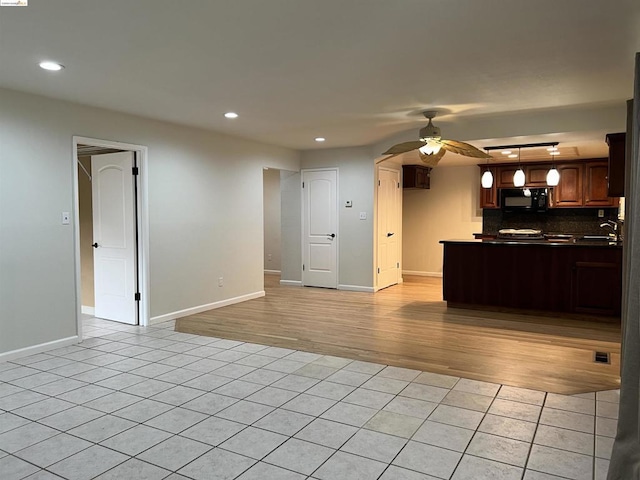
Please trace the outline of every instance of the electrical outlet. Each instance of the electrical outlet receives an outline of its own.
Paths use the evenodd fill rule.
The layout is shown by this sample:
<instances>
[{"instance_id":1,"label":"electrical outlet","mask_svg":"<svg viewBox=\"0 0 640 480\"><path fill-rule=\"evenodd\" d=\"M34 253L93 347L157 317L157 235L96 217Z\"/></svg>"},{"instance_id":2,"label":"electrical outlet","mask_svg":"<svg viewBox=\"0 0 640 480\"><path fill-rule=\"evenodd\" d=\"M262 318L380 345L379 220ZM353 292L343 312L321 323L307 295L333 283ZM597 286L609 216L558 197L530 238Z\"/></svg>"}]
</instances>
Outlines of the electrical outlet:
<instances>
[{"instance_id":1,"label":"electrical outlet","mask_svg":"<svg viewBox=\"0 0 640 480\"><path fill-rule=\"evenodd\" d=\"M366 220L367 218L367 212L360 212L359 215L359 219L362 220Z\"/></svg>"},{"instance_id":2,"label":"electrical outlet","mask_svg":"<svg viewBox=\"0 0 640 480\"><path fill-rule=\"evenodd\" d=\"M219 287L223 287L223 277L219 277L218 280L218 285Z\"/></svg>"},{"instance_id":3,"label":"electrical outlet","mask_svg":"<svg viewBox=\"0 0 640 480\"><path fill-rule=\"evenodd\" d=\"M604 216L604 209L598 209L597 215L598 213L598 218L603 218Z\"/></svg>"},{"instance_id":4,"label":"electrical outlet","mask_svg":"<svg viewBox=\"0 0 640 480\"><path fill-rule=\"evenodd\" d=\"M268 254L267 259L270 263L272 260L272 254Z\"/></svg>"}]
</instances>

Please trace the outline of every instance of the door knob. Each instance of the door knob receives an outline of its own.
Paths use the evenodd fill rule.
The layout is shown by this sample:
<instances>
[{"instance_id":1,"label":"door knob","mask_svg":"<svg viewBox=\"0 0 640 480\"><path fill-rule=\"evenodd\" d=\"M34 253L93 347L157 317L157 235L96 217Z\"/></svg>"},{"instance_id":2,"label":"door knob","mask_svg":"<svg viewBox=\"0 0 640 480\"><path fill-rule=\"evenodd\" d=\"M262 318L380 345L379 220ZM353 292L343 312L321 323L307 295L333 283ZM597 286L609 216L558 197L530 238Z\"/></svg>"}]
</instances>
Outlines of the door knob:
<instances>
[{"instance_id":1,"label":"door knob","mask_svg":"<svg viewBox=\"0 0 640 480\"><path fill-rule=\"evenodd\" d=\"M92 246L94 248L98 248L99 246L97 242L95 243L93 243Z\"/></svg>"},{"instance_id":2,"label":"door knob","mask_svg":"<svg viewBox=\"0 0 640 480\"><path fill-rule=\"evenodd\" d=\"M394 232L390 232L392 233L387 233L387 237L390 237L394 235Z\"/></svg>"},{"instance_id":3,"label":"door knob","mask_svg":"<svg viewBox=\"0 0 640 480\"><path fill-rule=\"evenodd\" d=\"M327 234L328 237L332 238L332 239L336 237L336 234L334 233L330 233L332 234Z\"/></svg>"}]
</instances>

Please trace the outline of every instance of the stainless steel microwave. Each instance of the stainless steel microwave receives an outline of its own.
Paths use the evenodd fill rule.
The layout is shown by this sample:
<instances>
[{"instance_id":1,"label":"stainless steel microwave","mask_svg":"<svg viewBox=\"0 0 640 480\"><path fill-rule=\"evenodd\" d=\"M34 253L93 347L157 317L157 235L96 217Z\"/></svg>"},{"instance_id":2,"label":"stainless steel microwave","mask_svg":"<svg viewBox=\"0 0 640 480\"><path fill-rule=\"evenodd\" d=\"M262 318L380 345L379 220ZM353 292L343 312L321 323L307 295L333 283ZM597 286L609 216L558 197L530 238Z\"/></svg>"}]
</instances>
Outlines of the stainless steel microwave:
<instances>
[{"instance_id":1,"label":"stainless steel microwave","mask_svg":"<svg viewBox=\"0 0 640 480\"><path fill-rule=\"evenodd\" d=\"M500 202L501 207L504 212L537 212L546 211L548 207L548 188L510 188L500 190Z\"/></svg>"}]
</instances>

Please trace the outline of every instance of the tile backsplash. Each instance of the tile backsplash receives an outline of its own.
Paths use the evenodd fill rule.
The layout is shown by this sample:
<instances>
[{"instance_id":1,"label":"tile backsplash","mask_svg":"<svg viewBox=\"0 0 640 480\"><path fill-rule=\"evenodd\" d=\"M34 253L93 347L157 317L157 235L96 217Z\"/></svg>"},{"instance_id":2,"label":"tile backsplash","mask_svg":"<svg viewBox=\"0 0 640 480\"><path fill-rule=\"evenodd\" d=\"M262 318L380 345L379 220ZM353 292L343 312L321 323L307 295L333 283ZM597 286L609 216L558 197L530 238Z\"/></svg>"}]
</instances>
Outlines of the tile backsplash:
<instances>
[{"instance_id":1,"label":"tile backsplash","mask_svg":"<svg viewBox=\"0 0 640 480\"><path fill-rule=\"evenodd\" d=\"M507 213L497 209L483 209L483 234L496 234L500 229L511 228L524 228L541 229L544 233L565 234L590 234L599 235L607 233L599 225L607 220L617 220L618 208L603 208L605 216L601 218L597 217L598 208L558 208L539 213L518 212L514 213Z\"/></svg>"}]
</instances>

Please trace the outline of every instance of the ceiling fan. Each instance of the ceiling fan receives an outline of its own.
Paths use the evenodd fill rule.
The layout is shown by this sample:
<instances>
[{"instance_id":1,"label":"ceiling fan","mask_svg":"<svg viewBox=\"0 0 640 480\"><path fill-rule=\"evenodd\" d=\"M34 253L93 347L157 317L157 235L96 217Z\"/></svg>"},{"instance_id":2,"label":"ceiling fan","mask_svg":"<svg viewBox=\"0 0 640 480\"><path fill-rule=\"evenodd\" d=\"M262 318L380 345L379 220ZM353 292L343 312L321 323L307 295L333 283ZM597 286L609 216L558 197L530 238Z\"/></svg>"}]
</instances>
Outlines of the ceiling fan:
<instances>
[{"instance_id":1,"label":"ceiling fan","mask_svg":"<svg viewBox=\"0 0 640 480\"><path fill-rule=\"evenodd\" d=\"M422 161L431 167L435 167L444 154L449 151L460 155L484 159L492 157L479 149L467 143L459 141L442 139L441 135L440 128L433 125L432 120L437 115L437 111L424 111L423 114L428 120L428 124L419 131L419 136L420 140L400 143L389 148L383 155L390 155L379 161L383 161L404 153L417 150Z\"/></svg>"}]
</instances>

